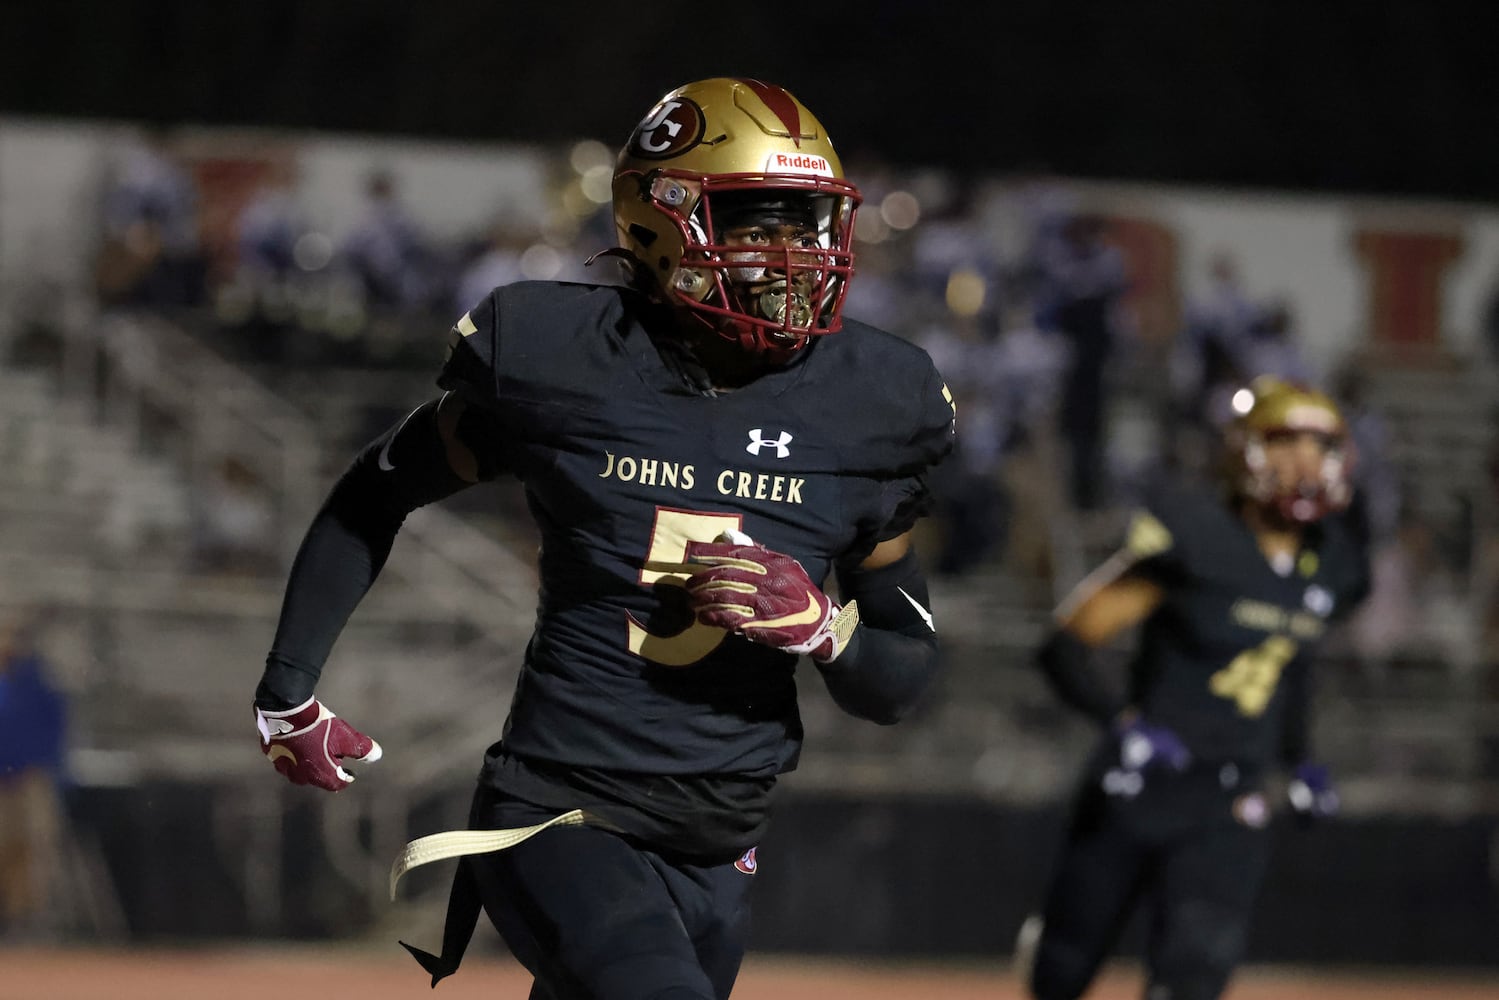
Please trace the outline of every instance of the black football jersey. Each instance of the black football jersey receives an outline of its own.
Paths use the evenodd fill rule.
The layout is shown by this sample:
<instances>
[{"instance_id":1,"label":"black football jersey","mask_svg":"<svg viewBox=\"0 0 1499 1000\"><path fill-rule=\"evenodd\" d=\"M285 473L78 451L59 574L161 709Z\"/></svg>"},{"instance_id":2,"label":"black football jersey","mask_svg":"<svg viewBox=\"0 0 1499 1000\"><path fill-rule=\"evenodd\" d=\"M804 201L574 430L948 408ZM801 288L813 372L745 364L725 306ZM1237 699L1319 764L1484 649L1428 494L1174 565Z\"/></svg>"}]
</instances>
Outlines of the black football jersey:
<instances>
[{"instance_id":1,"label":"black football jersey","mask_svg":"<svg viewBox=\"0 0 1499 1000\"><path fill-rule=\"evenodd\" d=\"M817 339L792 363L730 393L696 390L646 332L654 306L624 287L528 281L500 288L459 321L439 384L489 411L494 429L487 462L520 478L541 536L538 618L505 728L505 746L532 762L647 774L772 776L795 766L801 740L792 656L695 622L687 607L682 575L669 572L691 540L711 540L729 528L799 560L814 581L824 581L831 567L907 530L924 505L924 474L952 447L954 410L947 389L925 353L899 338L850 320L838 334Z\"/></svg>"},{"instance_id":2,"label":"black football jersey","mask_svg":"<svg viewBox=\"0 0 1499 1000\"><path fill-rule=\"evenodd\" d=\"M1368 589L1367 557L1357 537L1338 515L1326 518L1307 531L1300 550L1283 575L1264 556L1251 529L1222 498L1204 491L1162 490L1132 517L1123 551L1134 572L1153 580L1164 590L1164 600L1144 623L1130 673L1131 699L1151 722L1173 728L1201 762L1232 761L1258 770L1273 761L1282 743L1288 712L1300 717L1302 706L1287 703L1305 695L1313 650L1331 620L1350 611Z\"/></svg>"}]
</instances>

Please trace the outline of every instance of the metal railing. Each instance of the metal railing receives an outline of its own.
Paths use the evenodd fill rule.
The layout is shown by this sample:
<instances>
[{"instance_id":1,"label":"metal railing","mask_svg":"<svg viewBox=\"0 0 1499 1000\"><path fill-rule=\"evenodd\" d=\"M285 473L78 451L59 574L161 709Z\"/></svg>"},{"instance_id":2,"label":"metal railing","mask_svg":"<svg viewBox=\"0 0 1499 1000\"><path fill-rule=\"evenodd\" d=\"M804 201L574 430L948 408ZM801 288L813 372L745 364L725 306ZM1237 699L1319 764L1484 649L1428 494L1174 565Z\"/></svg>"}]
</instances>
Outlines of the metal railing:
<instances>
[{"instance_id":1,"label":"metal railing","mask_svg":"<svg viewBox=\"0 0 1499 1000\"><path fill-rule=\"evenodd\" d=\"M357 614L356 623L423 628L447 621L454 638L419 666L429 683L420 700L380 698L381 670L411 670L411 663L361 664L328 680L354 703L379 701L379 714L368 723L405 750L380 763L379 795L318 799L328 854L354 884L384 897L385 874L414 799L445 783L467 789L477 768L474 732L497 733L535 612L535 567L462 519L437 507L413 513L402 531L401 554ZM287 401L165 318L149 313L101 312L75 307L65 316L50 318L56 338L58 404L88 417L136 450L167 455L189 484L202 481L219 457L231 453L257 475L273 498L274 534L282 563L287 566L328 486L325 448L316 425ZM106 553L92 539L79 538L77 552L6 558L30 591L96 621L88 630L107 636L126 621L180 620L190 615L230 643L236 631L219 629L213 621L261 622L268 645L280 599L281 579L232 582L197 576L190 566L134 566L128 553ZM84 747L80 756L123 781L153 776L210 783L227 803L245 799L245 783L256 779L225 761L253 757L247 731L182 735L181 747ZM257 926L273 928L276 904L261 845L244 839L232 817L218 825L227 869L244 873L243 889ZM130 693L129 664L113 661L91 675L108 681L108 702ZM223 659L251 666L265 651L224 649ZM100 648L97 657L117 659L130 653ZM370 840L358 834L369 827L382 834ZM219 698L221 692L204 688L201 696Z\"/></svg>"}]
</instances>

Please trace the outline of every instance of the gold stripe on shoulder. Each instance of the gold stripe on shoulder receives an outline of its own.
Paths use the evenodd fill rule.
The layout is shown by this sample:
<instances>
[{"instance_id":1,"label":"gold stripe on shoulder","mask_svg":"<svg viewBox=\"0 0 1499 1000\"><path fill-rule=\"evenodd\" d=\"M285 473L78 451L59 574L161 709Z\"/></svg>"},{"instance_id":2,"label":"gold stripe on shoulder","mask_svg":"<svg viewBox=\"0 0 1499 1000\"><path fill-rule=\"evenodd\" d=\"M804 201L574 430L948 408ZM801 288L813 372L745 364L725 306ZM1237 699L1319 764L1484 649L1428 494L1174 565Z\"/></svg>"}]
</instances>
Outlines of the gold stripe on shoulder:
<instances>
[{"instance_id":1,"label":"gold stripe on shoulder","mask_svg":"<svg viewBox=\"0 0 1499 1000\"><path fill-rule=\"evenodd\" d=\"M465 313L463 317L455 324L455 328L462 336L467 337L477 332L477 328L473 322L469 314Z\"/></svg>"},{"instance_id":2,"label":"gold stripe on shoulder","mask_svg":"<svg viewBox=\"0 0 1499 1000\"><path fill-rule=\"evenodd\" d=\"M1174 541L1170 532L1157 518L1144 510L1136 512L1128 529L1125 548L1133 558L1143 560L1167 551L1173 546Z\"/></svg>"}]
</instances>

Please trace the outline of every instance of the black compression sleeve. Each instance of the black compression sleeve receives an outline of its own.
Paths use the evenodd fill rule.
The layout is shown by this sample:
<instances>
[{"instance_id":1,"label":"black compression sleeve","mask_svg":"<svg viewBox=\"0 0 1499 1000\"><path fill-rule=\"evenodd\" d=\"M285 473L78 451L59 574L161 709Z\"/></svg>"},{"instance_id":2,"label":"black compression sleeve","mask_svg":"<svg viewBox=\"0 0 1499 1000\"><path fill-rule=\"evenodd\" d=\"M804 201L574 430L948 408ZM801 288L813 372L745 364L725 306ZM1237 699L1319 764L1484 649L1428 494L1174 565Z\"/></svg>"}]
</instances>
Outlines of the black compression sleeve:
<instances>
[{"instance_id":1,"label":"black compression sleeve","mask_svg":"<svg viewBox=\"0 0 1499 1000\"><path fill-rule=\"evenodd\" d=\"M1286 689L1284 694L1285 702L1281 723L1280 744L1279 748L1282 762L1286 767L1293 767L1309 759L1311 755L1310 722L1312 693L1311 689L1310 664L1299 657L1288 666L1283 676L1282 683Z\"/></svg>"},{"instance_id":2,"label":"black compression sleeve","mask_svg":"<svg viewBox=\"0 0 1499 1000\"><path fill-rule=\"evenodd\" d=\"M1037 659L1052 690L1067 704L1083 712L1105 726L1109 725L1126 706L1124 699L1105 685L1092 664L1092 650L1072 632L1064 628L1056 628L1037 652Z\"/></svg>"},{"instance_id":3,"label":"black compression sleeve","mask_svg":"<svg viewBox=\"0 0 1499 1000\"><path fill-rule=\"evenodd\" d=\"M355 458L333 489L307 531L291 569L275 637L254 700L266 709L284 710L308 700L337 637L382 568L406 515L419 507L444 498L469 485L452 471L436 423L437 399L419 407Z\"/></svg>"},{"instance_id":4,"label":"black compression sleeve","mask_svg":"<svg viewBox=\"0 0 1499 1000\"><path fill-rule=\"evenodd\" d=\"M818 665L834 702L851 715L888 726L900 720L917 702L936 673L940 655L937 636L931 621L926 583L914 554L909 550L901 559L877 569L849 568L838 572L840 595L846 604L857 601L861 621L841 654L833 662Z\"/></svg>"}]
</instances>

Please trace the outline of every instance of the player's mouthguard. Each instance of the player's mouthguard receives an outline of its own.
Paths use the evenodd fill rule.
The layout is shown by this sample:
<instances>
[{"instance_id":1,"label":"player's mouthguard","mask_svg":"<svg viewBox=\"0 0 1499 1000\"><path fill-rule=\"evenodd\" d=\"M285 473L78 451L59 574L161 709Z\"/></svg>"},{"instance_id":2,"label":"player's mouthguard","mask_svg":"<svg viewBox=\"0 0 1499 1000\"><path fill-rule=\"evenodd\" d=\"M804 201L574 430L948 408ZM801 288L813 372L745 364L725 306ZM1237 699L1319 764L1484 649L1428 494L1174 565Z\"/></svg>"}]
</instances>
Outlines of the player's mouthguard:
<instances>
[{"instance_id":1,"label":"player's mouthguard","mask_svg":"<svg viewBox=\"0 0 1499 1000\"><path fill-rule=\"evenodd\" d=\"M774 282L757 296L757 305L762 317L779 325L787 325L788 297L787 283L783 280ZM790 294L790 326L804 328L812 324L813 312L809 298L802 294Z\"/></svg>"}]
</instances>

